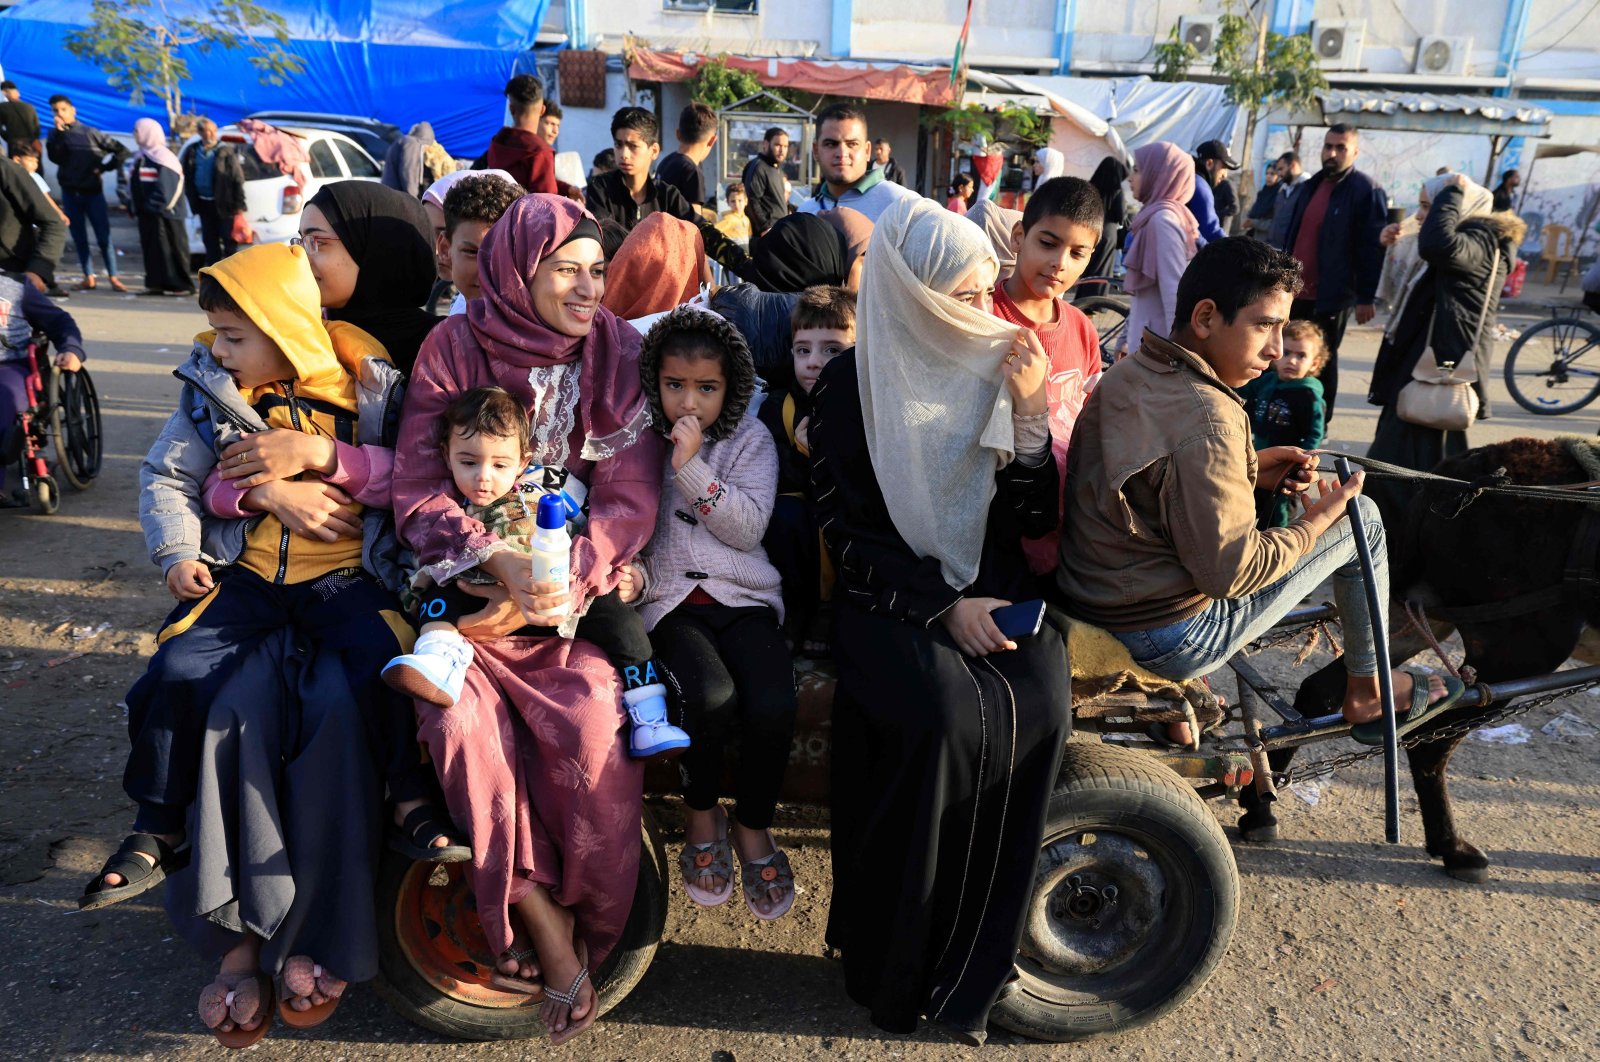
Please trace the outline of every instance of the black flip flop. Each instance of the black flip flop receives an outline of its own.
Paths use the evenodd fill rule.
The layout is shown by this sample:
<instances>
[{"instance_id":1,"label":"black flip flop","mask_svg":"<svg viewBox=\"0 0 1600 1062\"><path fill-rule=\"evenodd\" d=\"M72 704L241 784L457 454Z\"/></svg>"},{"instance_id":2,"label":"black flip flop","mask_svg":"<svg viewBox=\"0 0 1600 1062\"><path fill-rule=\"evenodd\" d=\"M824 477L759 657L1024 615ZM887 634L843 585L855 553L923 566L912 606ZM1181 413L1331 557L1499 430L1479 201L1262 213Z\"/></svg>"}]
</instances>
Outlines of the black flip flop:
<instances>
[{"instance_id":1,"label":"black flip flop","mask_svg":"<svg viewBox=\"0 0 1600 1062\"><path fill-rule=\"evenodd\" d=\"M1427 720L1454 706L1466 692L1465 684L1452 676L1444 676L1445 694L1438 700L1428 704L1429 678L1427 674L1406 669L1412 675L1414 683L1411 698L1403 716L1397 714L1397 736L1404 736ZM1378 719L1355 725L1350 730L1351 737L1359 743L1370 746L1381 746L1384 742L1384 725L1381 715Z\"/></svg>"},{"instance_id":2,"label":"black flip flop","mask_svg":"<svg viewBox=\"0 0 1600 1062\"><path fill-rule=\"evenodd\" d=\"M188 865L191 849L186 841L175 848L152 834L135 833L129 835L87 886L79 901L79 910L95 910L132 898L162 883L169 874ZM108 887L105 883L106 876L115 873L124 879L123 885ZM138 858L140 854L150 856L154 863Z\"/></svg>"},{"instance_id":3,"label":"black flip flop","mask_svg":"<svg viewBox=\"0 0 1600 1062\"><path fill-rule=\"evenodd\" d=\"M388 844L391 849L417 862L454 863L471 861L472 856L471 848L457 843L434 848L433 842L442 837L448 841L456 831L452 823L432 805L424 804L408 814L402 825L389 827Z\"/></svg>"}]
</instances>

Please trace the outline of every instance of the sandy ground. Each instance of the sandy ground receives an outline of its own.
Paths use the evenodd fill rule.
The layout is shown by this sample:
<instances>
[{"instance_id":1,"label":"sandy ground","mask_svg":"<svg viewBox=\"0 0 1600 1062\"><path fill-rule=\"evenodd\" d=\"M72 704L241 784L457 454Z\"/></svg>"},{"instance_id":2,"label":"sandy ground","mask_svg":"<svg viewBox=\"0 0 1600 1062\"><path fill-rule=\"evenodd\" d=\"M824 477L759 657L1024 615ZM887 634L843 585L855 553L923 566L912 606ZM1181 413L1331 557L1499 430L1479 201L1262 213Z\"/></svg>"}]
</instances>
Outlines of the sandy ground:
<instances>
[{"instance_id":1,"label":"sandy ground","mask_svg":"<svg viewBox=\"0 0 1600 1062\"><path fill-rule=\"evenodd\" d=\"M1370 765L1340 774L1314 807L1288 796L1280 843L1234 848L1244 882L1240 922L1223 969L1198 998L1165 1022L1092 1047L1095 1054L1119 1058L1600 1058L1595 932L1600 922L1599 739L1549 737L1539 729L1563 709L1600 723L1600 699L1578 694L1525 718L1526 745L1464 743L1452 771L1461 830L1495 862L1490 884L1452 882L1422 854L1414 799L1405 791L1402 846L1383 846L1379 769ZM86 494L68 494L57 517L0 512L0 873L0 1047L9 1057L186 1059L219 1054L194 1017L194 996L210 975L172 936L154 894L96 913L78 914L74 902L85 880L121 837L132 812L119 787L126 745L120 700L153 647L152 633L171 603L146 557L135 517L137 464L177 393L170 374L202 320L191 304L95 294L69 303L88 337L108 434L105 473ZM948 1058L966 1052L931 1034L906 1037L879 1034L843 996L837 966L822 955L828 896L826 837L814 815L792 814L780 821L780 840L791 846L802 891L795 915L775 925L757 925L739 906L701 912L674 892L666 937L644 982L590 1036L565 1050L572 1059ZM537 1043L476 1045L448 1042L404 1022L358 985L333 1023L309 1033L279 1032L253 1053L263 1058L418 1059L524 1057ZM1363 449L1376 417L1359 401L1378 335L1368 328L1352 332L1334 441ZM1517 414L1503 398L1496 418L1473 432L1475 442L1562 430L1589 433L1600 408L1554 422ZM1082 1058L1084 1048L1033 1044L997 1033L987 1054L1028 1058ZM1231 829L1236 811L1217 805L1221 822Z\"/></svg>"}]
</instances>

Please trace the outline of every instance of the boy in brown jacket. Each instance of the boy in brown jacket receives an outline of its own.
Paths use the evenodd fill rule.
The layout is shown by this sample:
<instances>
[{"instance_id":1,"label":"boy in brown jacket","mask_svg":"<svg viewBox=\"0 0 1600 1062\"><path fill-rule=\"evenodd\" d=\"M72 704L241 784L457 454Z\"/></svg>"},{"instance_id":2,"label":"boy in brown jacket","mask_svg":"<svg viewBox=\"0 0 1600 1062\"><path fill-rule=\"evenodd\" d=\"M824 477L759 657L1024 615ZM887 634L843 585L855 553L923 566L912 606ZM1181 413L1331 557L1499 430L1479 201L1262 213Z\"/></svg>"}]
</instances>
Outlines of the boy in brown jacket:
<instances>
[{"instance_id":1,"label":"boy in brown jacket","mask_svg":"<svg viewBox=\"0 0 1600 1062\"><path fill-rule=\"evenodd\" d=\"M1207 675L1272 626L1331 575L1346 639L1347 686L1342 709L1358 742L1382 742L1375 639L1385 635L1384 617L1369 616L1346 509L1364 522L1382 600L1389 598L1385 537L1376 506L1359 497L1364 476L1327 488L1288 527L1256 530L1254 490L1286 489L1311 494L1318 458L1294 446L1254 450L1249 420L1234 389L1270 370L1282 351L1282 330L1300 283L1300 266L1292 257L1246 237L1211 242L1194 258L1180 282L1171 338L1145 331L1140 349L1105 373L1079 418L1069 459L1058 584L1073 616L1107 629L1125 645L1138 665L1171 680ZM1457 682L1396 672L1394 686L1402 734L1450 705L1463 691ZM1190 740L1187 724L1176 724L1168 736L1183 744Z\"/></svg>"}]
</instances>

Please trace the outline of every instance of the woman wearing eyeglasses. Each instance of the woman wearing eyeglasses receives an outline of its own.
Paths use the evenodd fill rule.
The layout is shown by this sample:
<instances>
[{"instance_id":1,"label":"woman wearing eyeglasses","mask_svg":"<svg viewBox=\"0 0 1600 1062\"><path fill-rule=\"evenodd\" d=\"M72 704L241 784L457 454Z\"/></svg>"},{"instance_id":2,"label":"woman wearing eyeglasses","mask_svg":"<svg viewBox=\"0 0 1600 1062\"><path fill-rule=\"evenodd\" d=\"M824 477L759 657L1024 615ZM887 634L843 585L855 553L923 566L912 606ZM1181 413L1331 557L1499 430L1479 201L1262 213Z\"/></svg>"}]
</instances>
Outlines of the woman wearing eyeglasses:
<instances>
[{"instance_id":1,"label":"woman wearing eyeglasses","mask_svg":"<svg viewBox=\"0 0 1600 1062\"><path fill-rule=\"evenodd\" d=\"M372 182L346 181L324 186L304 207L298 240L305 248L329 319L352 323L380 340L393 362L409 375L423 340L439 319L420 308L430 292L436 273L430 223L418 199Z\"/></svg>"}]
</instances>

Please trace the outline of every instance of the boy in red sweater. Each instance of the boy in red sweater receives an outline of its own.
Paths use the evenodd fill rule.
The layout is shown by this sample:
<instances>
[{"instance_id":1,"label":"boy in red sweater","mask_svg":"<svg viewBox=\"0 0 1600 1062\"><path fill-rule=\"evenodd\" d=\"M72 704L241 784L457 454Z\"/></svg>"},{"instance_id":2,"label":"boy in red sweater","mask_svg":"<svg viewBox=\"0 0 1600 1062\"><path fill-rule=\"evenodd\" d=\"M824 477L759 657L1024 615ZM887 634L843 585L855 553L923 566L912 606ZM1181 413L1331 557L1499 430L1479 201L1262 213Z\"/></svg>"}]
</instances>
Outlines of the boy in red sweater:
<instances>
[{"instance_id":1,"label":"boy in red sweater","mask_svg":"<svg viewBox=\"0 0 1600 1062\"><path fill-rule=\"evenodd\" d=\"M1092 256L1103 226L1104 205L1093 185L1079 178L1062 177L1048 180L1035 191L1011 236L1011 249L1017 259L1012 273L999 281L993 294L993 311L996 317L1034 330L1050 361L1046 385L1050 429L1057 466L1065 470L1069 438L1079 413L1102 368L1097 334L1089 319L1061 296L1079 280ZM1059 530L1040 540L1023 540L1031 569L1042 574L1056 567Z\"/></svg>"}]
</instances>

